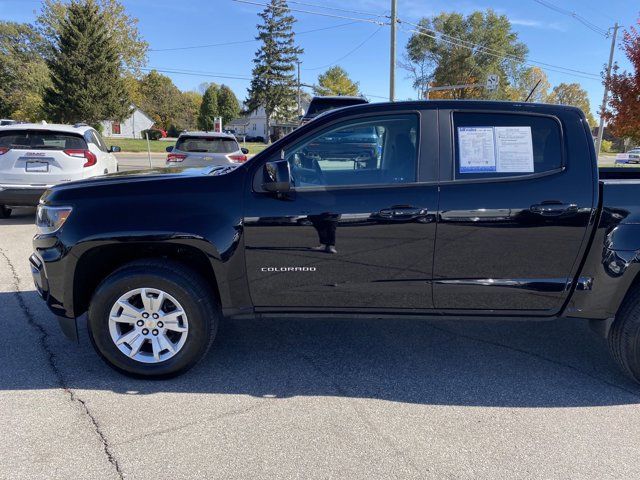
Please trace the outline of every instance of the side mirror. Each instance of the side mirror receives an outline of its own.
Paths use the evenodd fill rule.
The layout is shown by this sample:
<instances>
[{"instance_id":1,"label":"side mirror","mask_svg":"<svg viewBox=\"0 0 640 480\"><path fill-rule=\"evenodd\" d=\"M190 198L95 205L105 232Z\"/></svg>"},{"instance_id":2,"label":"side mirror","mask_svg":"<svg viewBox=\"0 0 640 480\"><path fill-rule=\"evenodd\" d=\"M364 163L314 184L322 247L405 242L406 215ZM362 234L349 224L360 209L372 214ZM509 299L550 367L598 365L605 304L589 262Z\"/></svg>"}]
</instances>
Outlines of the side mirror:
<instances>
[{"instance_id":1,"label":"side mirror","mask_svg":"<svg viewBox=\"0 0 640 480\"><path fill-rule=\"evenodd\" d=\"M121 152L121 147L117 146L111 146L110 145L109 152L113 153L117 153Z\"/></svg>"},{"instance_id":2,"label":"side mirror","mask_svg":"<svg viewBox=\"0 0 640 480\"><path fill-rule=\"evenodd\" d=\"M166 152L172 152L174 148L173 146L169 146L165 148Z\"/></svg>"},{"instance_id":3,"label":"side mirror","mask_svg":"<svg viewBox=\"0 0 640 480\"><path fill-rule=\"evenodd\" d=\"M244 148L241 148L242 153L246 155L249 154L249 149L242 147Z\"/></svg>"},{"instance_id":4,"label":"side mirror","mask_svg":"<svg viewBox=\"0 0 640 480\"><path fill-rule=\"evenodd\" d=\"M281 161L267 162L263 168L263 180L262 187L265 191L275 193L283 193L291 191L291 176L289 163L285 160L279 160Z\"/></svg>"}]
</instances>

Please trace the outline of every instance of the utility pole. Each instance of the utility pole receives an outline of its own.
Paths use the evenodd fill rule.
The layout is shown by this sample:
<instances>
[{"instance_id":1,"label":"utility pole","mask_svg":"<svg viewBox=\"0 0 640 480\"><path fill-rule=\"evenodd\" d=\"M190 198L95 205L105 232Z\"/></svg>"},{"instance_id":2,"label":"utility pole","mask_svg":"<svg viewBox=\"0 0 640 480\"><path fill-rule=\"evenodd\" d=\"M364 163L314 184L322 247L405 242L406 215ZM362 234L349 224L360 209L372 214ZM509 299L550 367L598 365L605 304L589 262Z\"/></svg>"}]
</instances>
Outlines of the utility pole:
<instances>
[{"instance_id":1,"label":"utility pole","mask_svg":"<svg viewBox=\"0 0 640 480\"><path fill-rule=\"evenodd\" d=\"M604 129L604 114L607 104L609 91L608 90L608 85L605 85L603 100L600 115L600 120L596 145L596 152L598 157L600 155ZM607 70L606 81L608 83L610 79L614 55L617 34L619 26L617 22L616 22L613 28L613 32L610 53Z\"/></svg>"},{"instance_id":2,"label":"utility pole","mask_svg":"<svg viewBox=\"0 0 640 480\"><path fill-rule=\"evenodd\" d=\"M300 66L302 62L301 61L297 61L297 112L298 116L302 115L301 110L301 81Z\"/></svg>"},{"instance_id":3,"label":"utility pole","mask_svg":"<svg viewBox=\"0 0 640 480\"><path fill-rule=\"evenodd\" d=\"M389 99L391 102L395 101L395 75L396 53L396 36L397 14L397 0L391 0L391 18L390 33L391 37L390 42L390 80L389 82L390 86Z\"/></svg>"}]
</instances>

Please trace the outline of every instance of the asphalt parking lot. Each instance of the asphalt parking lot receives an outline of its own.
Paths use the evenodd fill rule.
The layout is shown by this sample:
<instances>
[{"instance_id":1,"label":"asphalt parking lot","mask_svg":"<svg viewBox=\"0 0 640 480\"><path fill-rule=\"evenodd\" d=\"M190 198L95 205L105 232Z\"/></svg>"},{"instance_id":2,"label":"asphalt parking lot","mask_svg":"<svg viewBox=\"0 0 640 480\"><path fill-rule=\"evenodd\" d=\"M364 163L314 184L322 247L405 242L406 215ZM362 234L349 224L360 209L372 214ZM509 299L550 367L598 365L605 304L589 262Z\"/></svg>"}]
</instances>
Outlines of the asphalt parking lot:
<instances>
[{"instance_id":1,"label":"asphalt parking lot","mask_svg":"<svg viewBox=\"0 0 640 480\"><path fill-rule=\"evenodd\" d=\"M348 320L302 320L224 321L210 354L198 366L181 377L167 381L132 380L109 369L92 350L82 324L80 345L66 340L34 290L27 261L33 233L33 210L17 209L13 218L0 221L0 320L4 339L0 364L0 478L175 478L300 478L605 479L640 478L640 388L623 376L609 358L604 340L592 335L585 322L562 320L536 323L484 321Z\"/></svg>"}]
</instances>

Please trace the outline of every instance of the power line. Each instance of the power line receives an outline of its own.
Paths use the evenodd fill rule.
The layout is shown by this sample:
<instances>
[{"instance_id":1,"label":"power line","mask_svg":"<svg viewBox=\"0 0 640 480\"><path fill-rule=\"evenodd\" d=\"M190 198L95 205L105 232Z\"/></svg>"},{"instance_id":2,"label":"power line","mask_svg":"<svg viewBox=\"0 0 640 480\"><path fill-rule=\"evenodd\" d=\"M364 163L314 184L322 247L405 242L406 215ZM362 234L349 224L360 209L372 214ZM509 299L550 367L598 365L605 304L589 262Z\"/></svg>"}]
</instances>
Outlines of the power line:
<instances>
[{"instance_id":1,"label":"power line","mask_svg":"<svg viewBox=\"0 0 640 480\"><path fill-rule=\"evenodd\" d=\"M326 68L332 66L348 57L357 51L376 35L382 28L380 25L372 34L367 37L360 43L346 54L332 62L328 64L316 67L310 68L306 68L303 70L310 71L317 70Z\"/></svg>"},{"instance_id":2,"label":"power line","mask_svg":"<svg viewBox=\"0 0 640 480\"><path fill-rule=\"evenodd\" d=\"M289 7L288 10L294 12L310 14L327 17L344 19L368 23L372 23L378 25L387 25L387 23L374 19L383 16L381 15L377 16L374 18L365 18L351 17L321 12L292 8ZM266 4L257 2L249 0L232 0L238 3L241 3L265 7L269 6Z\"/></svg>"},{"instance_id":3,"label":"power line","mask_svg":"<svg viewBox=\"0 0 640 480\"><path fill-rule=\"evenodd\" d=\"M499 58L516 60L528 65L543 66L549 70L561 73L569 74L574 76L593 80L600 79L600 75L580 70L573 69L534 60L529 60L488 47L439 32L410 22L403 21L401 22L418 28L421 30L410 29L408 31L453 45L473 50L477 47L482 53ZM425 33L427 32L433 32L433 34Z\"/></svg>"},{"instance_id":4,"label":"power line","mask_svg":"<svg viewBox=\"0 0 640 480\"><path fill-rule=\"evenodd\" d=\"M573 18L591 30L599 34L604 36L608 35L608 31L592 23L582 16L573 11L571 11L555 5L550 2L543 0L535 0L533 1L543 6L556 12Z\"/></svg>"},{"instance_id":5,"label":"power line","mask_svg":"<svg viewBox=\"0 0 640 480\"><path fill-rule=\"evenodd\" d=\"M219 43L190 46L166 48L160 49L149 49L149 51L157 52L170 51L197 49L222 46L227 46L231 45L253 43L261 40L257 39L253 38L255 39ZM301 35L321 31L352 25L359 22L354 21L350 21L352 22L343 23L326 27L297 32L296 31L296 35Z\"/></svg>"},{"instance_id":6,"label":"power line","mask_svg":"<svg viewBox=\"0 0 640 480\"><path fill-rule=\"evenodd\" d=\"M371 12L366 12L348 9L327 6L325 5L321 5L310 3L303 2L295 0L288 0L288 4L294 4L325 9L328 10L337 11L341 12L348 13L378 17L387 16L385 15L377 15Z\"/></svg>"}]
</instances>

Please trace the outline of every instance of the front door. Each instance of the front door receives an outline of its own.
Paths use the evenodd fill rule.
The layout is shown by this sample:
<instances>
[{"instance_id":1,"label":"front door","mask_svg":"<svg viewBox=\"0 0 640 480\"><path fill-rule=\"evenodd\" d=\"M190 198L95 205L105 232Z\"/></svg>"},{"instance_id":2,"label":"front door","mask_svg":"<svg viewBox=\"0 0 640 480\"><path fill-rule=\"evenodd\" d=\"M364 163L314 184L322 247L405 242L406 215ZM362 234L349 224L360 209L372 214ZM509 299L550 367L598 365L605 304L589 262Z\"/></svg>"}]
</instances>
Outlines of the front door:
<instances>
[{"instance_id":1,"label":"front door","mask_svg":"<svg viewBox=\"0 0 640 480\"><path fill-rule=\"evenodd\" d=\"M434 303L438 310L512 310L519 313L526 311L548 315L558 311L567 295L579 262L581 248L586 243L589 220L592 212L594 200L592 164L585 142L565 143L567 138L584 139L584 131L579 115L561 121L550 116L486 112L459 112L440 117L453 120L452 178L441 183L439 220L434 265Z\"/></svg>"},{"instance_id":2,"label":"front door","mask_svg":"<svg viewBox=\"0 0 640 480\"><path fill-rule=\"evenodd\" d=\"M290 166L294 187L293 191L285 195L271 194L254 189L246 197L244 227L247 273L254 305L259 309L323 310L323 311L428 309L432 307L431 278L438 187L433 183L417 183L418 158L420 154L421 116L415 112L385 115L359 116L330 123L284 147L283 154ZM256 165L254 175L261 176L261 165Z\"/></svg>"}]
</instances>

